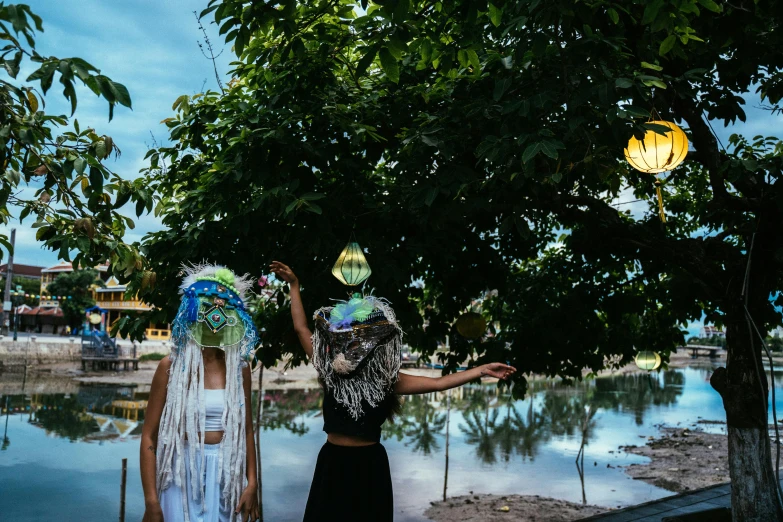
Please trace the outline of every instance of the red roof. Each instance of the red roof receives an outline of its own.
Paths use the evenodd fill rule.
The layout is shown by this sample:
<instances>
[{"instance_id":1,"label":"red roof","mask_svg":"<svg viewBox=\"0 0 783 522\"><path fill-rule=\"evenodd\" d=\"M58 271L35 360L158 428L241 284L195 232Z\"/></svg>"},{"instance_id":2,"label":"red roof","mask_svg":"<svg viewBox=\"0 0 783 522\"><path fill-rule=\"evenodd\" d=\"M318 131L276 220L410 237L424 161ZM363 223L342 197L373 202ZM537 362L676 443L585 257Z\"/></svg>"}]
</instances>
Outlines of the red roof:
<instances>
[{"instance_id":1,"label":"red roof","mask_svg":"<svg viewBox=\"0 0 783 522\"><path fill-rule=\"evenodd\" d=\"M38 306L28 310L22 311L20 309L20 315L35 315L46 316L63 317L64 315L62 309L59 307L42 307Z\"/></svg>"},{"instance_id":2,"label":"red roof","mask_svg":"<svg viewBox=\"0 0 783 522\"><path fill-rule=\"evenodd\" d=\"M31 277L40 278L43 267L19 264L14 264L13 269L13 276L24 276ZM7 271L7 264L2 264L0 267L0 275L6 275Z\"/></svg>"},{"instance_id":3,"label":"red roof","mask_svg":"<svg viewBox=\"0 0 783 522\"><path fill-rule=\"evenodd\" d=\"M57 265L50 267L42 269L41 272L49 273L58 272L73 272L73 267L72 263L68 262L62 262ZM95 267L96 270L100 272L106 272L110 263L106 262L102 264Z\"/></svg>"}]
</instances>

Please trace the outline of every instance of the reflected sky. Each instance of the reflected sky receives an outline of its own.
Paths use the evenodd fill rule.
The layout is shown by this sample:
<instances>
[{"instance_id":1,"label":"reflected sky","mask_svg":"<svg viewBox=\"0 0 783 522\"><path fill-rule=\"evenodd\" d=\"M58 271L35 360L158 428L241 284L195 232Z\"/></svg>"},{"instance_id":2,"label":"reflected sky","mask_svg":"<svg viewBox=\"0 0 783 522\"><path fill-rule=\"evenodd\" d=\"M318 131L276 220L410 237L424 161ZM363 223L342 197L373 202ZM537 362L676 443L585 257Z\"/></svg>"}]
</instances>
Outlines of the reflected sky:
<instances>
[{"instance_id":1,"label":"reflected sky","mask_svg":"<svg viewBox=\"0 0 783 522\"><path fill-rule=\"evenodd\" d=\"M636 504L672 494L664 490L627 477L619 467L646 459L618 451L618 446L643 444L648 436L655 435L659 424L691 426L700 419L723 420L725 416L719 395L710 388L708 369L683 369L656 375L639 374L602 378L570 387L546 381L531 382L531 393L524 401L514 401L491 386L472 385L450 392L448 495L483 493L543 495L581 503L582 487L574 461L584 441L585 451L585 497L588 503L612 507ZM128 458L127 520L140 520L143 513L143 497L138 470L138 449L143 413L124 410L116 405L141 404L147 397L130 387L82 387L74 394L0 396L0 430L6 433L0 456L0 501L4 520L31 521L51 518L64 521L107 520L118 517L121 459ZM265 391L261 441L264 492L263 505L266 521L301 521L318 451L323 443L320 389ZM447 394L441 393L406 398L401 417L383 427L383 441L390 458L395 494L396 521L421 521L430 502L442 499L445 469ZM704 425L717 433L726 428L721 425ZM11 412L5 412L6 399Z\"/></svg>"}]
</instances>

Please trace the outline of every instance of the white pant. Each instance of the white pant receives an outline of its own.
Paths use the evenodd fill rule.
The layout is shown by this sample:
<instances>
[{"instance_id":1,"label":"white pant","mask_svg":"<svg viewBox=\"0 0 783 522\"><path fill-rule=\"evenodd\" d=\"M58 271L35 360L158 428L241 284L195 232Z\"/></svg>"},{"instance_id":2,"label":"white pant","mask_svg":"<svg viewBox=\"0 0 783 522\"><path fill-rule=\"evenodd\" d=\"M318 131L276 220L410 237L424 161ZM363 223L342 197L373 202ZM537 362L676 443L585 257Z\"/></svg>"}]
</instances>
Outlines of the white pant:
<instances>
[{"instance_id":1,"label":"white pant","mask_svg":"<svg viewBox=\"0 0 783 522\"><path fill-rule=\"evenodd\" d=\"M190 469L187 456L185 457L186 479L185 487L187 495L188 510L190 522L229 522L232 509L237 506L221 506L220 477L218 464L220 444L204 444L205 468L203 472L205 491L203 508L192 495ZM172 482L170 486L161 492L160 503L164 518L164 522L185 522L185 517L182 498L182 489ZM196 462L197 470L201 471L201 459L196 455ZM186 445L186 450L190 451L190 447ZM175 452L174 459L178 458Z\"/></svg>"}]
</instances>

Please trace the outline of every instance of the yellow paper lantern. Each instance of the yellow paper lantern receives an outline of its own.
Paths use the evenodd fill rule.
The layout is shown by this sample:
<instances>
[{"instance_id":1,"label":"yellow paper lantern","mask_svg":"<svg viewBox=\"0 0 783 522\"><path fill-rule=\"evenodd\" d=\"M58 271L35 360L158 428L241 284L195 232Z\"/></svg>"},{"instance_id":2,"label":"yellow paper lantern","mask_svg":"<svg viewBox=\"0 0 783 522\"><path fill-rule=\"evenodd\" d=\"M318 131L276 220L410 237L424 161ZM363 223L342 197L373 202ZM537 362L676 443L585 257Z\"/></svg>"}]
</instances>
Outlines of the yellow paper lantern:
<instances>
[{"instance_id":1,"label":"yellow paper lantern","mask_svg":"<svg viewBox=\"0 0 783 522\"><path fill-rule=\"evenodd\" d=\"M670 129L664 136L652 130L646 130L643 140L639 140L632 136L629 141L627 147L624 151L625 157L631 166L640 171L646 173L655 174L672 170L681 164L688 152L688 138L682 129L674 123L660 120L655 120L648 123L664 126ZM655 181L661 222L666 222L663 206L660 181Z\"/></svg>"},{"instance_id":2,"label":"yellow paper lantern","mask_svg":"<svg viewBox=\"0 0 783 522\"><path fill-rule=\"evenodd\" d=\"M96 325L101 323L102 322L102 318L100 314L94 313L89 316L89 322L92 324Z\"/></svg>"},{"instance_id":3,"label":"yellow paper lantern","mask_svg":"<svg viewBox=\"0 0 783 522\"><path fill-rule=\"evenodd\" d=\"M474 312L468 312L461 315L457 320L455 325L458 333L462 336L468 339L477 339L483 336L486 330L487 324L485 319L481 314Z\"/></svg>"},{"instance_id":4,"label":"yellow paper lantern","mask_svg":"<svg viewBox=\"0 0 783 522\"><path fill-rule=\"evenodd\" d=\"M686 135L680 127L671 122L656 120L648 123L667 127L671 130L662 135L652 130L647 130L642 141L632 136L624 152L627 160L635 169L647 173L659 173L672 170L681 164L688 152L688 140Z\"/></svg>"},{"instance_id":5,"label":"yellow paper lantern","mask_svg":"<svg viewBox=\"0 0 783 522\"><path fill-rule=\"evenodd\" d=\"M366 280L371 274L371 270L362 250L357 242L353 241L348 243L341 253L332 269L332 274L345 285L350 286L357 286Z\"/></svg>"},{"instance_id":6,"label":"yellow paper lantern","mask_svg":"<svg viewBox=\"0 0 783 522\"><path fill-rule=\"evenodd\" d=\"M652 371L656 370L660 367L662 360L659 354L653 351L645 350L638 353L635 358L636 365L641 369L647 371Z\"/></svg>"}]
</instances>

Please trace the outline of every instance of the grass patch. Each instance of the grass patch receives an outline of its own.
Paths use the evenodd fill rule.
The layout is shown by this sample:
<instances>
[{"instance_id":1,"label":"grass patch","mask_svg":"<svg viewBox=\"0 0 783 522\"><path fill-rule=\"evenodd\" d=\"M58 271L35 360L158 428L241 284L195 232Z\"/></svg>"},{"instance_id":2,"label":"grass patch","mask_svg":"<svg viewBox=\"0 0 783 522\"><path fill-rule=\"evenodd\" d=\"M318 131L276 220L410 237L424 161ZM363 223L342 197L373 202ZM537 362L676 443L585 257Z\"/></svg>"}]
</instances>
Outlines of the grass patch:
<instances>
[{"instance_id":1,"label":"grass patch","mask_svg":"<svg viewBox=\"0 0 783 522\"><path fill-rule=\"evenodd\" d=\"M147 354L144 354L139 357L139 361L158 361L164 358L168 354L158 353L151 353Z\"/></svg>"}]
</instances>

